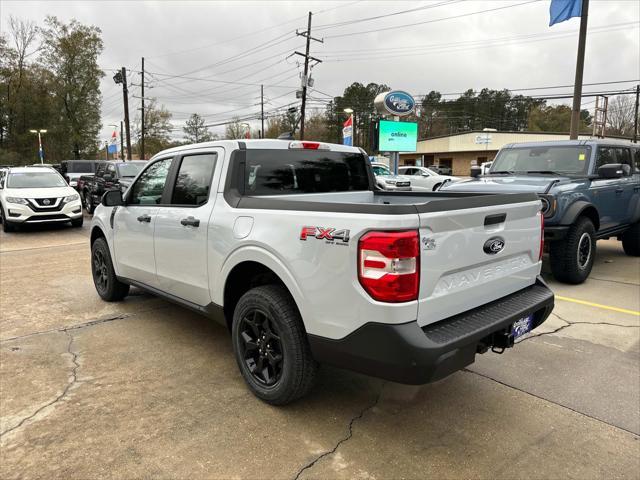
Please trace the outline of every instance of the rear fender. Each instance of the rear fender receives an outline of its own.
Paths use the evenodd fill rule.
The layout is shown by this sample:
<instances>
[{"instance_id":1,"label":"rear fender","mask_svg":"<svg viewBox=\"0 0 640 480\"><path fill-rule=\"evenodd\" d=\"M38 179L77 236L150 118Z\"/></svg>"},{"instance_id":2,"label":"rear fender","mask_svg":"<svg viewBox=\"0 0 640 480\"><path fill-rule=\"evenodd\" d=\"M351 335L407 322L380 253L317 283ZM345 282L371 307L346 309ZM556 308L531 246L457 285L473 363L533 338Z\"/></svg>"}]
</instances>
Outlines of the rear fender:
<instances>
[{"instance_id":1,"label":"rear fender","mask_svg":"<svg viewBox=\"0 0 640 480\"><path fill-rule=\"evenodd\" d=\"M306 309L303 300L304 297L295 278L282 261L277 256L263 248L255 245L246 245L231 253L224 263L215 283L210 284L211 294L213 302L219 305L223 305L224 299L224 287L231 271L240 263L248 261L260 263L274 272L284 284L292 296L303 319L305 318Z\"/></svg>"}]
</instances>

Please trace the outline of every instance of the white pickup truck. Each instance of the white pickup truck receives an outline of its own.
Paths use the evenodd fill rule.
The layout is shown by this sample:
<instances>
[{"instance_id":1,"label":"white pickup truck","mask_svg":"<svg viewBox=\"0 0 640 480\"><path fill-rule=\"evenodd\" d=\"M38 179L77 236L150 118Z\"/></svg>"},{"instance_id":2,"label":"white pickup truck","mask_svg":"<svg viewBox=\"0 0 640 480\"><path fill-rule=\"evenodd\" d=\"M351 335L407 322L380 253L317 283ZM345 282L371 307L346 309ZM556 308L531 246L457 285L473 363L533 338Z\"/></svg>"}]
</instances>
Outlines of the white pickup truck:
<instances>
[{"instance_id":1,"label":"white pickup truck","mask_svg":"<svg viewBox=\"0 0 640 480\"><path fill-rule=\"evenodd\" d=\"M365 151L353 147L304 141L262 140L208 142L165 150L155 156L123 195L119 190L106 192L94 215L91 234L92 270L97 293L106 301L122 300L133 285L216 319L229 328L238 366L252 393L271 404L287 404L310 390L320 362L403 383L420 384L438 380L472 363L476 354L491 349L500 353L514 344L514 340L545 322L553 307L554 296L539 276L542 250L541 202L535 194L482 194L434 192L389 192L378 189Z\"/></svg>"}]
</instances>

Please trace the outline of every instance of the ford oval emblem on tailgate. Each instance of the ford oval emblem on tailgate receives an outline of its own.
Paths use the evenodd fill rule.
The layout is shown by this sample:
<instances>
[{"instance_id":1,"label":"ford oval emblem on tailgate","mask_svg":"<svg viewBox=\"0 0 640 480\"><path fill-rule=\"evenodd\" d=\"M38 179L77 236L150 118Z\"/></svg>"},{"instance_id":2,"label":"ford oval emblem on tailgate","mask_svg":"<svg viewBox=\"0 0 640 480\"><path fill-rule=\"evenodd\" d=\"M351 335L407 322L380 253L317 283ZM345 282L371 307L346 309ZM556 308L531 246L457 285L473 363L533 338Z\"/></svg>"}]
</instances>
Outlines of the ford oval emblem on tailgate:
<instances>
[{"instance_id":1,"label":"ford oval emblem on tailgate","mask_svg":"<svg viewBox=\"0 0 640 480\"><path fill-rule=\"evenodd\" d=\"M484 252L491 255L496 254L503 250L505 243L503 238L497 237L493 237L485 242L483 248Z\"/></svg>"}]
</instances>

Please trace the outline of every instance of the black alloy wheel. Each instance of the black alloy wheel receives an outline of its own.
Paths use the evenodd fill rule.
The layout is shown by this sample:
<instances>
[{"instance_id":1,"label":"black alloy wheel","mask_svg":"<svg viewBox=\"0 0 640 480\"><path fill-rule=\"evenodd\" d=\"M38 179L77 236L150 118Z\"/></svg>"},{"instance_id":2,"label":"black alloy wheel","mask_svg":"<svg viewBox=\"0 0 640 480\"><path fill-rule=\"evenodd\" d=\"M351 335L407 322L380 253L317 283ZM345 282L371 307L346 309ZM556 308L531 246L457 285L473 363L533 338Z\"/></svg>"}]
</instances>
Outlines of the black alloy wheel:
<instances>
[{"instance_id":1,"label":"black alloy wheel","mask_svg":"<svg viewBox=\"0 0 640 480\"><path fill-rule=\"evenodd\" d=\"M267 313L259 309L253 309L246 313L242 318L239 326L241 338L240 347L240 354L248 370L256 381L264 386L271 387L277 384L282 376L284 361L281 340L274 322Z\"/></svg>"},{"instance_id":2,"label":"black alloy wheel","mask_svg":"<svg viewBox=\"0 0 640 480\"><path fill-rule=\"evenodd\" d=\"M100 249L94 249L92 257L92 270L94 282L97 290L101 294L106 292L108 288L108 266L106 260L104 256L104 252Z\"/></svg>"}]
</instances>

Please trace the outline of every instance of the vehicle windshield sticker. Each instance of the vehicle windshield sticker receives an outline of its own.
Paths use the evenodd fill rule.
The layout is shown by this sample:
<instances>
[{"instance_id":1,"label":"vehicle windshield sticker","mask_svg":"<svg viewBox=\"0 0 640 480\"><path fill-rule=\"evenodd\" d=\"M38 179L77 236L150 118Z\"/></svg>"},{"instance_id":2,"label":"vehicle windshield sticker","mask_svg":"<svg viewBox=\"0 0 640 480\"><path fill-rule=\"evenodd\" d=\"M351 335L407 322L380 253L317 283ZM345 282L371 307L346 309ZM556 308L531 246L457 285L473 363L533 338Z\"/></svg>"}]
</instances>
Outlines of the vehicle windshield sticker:
<instances>
[{"instance_id":1,"label":"vehicle windshield sticker","mask_svg":"<svg viewBox=\"0 0 640 480\"><path fill-rule=\"evenodd\" d=\"M578 158L580 161L584 161L586 159L586 155L584 153L580 153Z\"/></svg>"}]
</instances>

